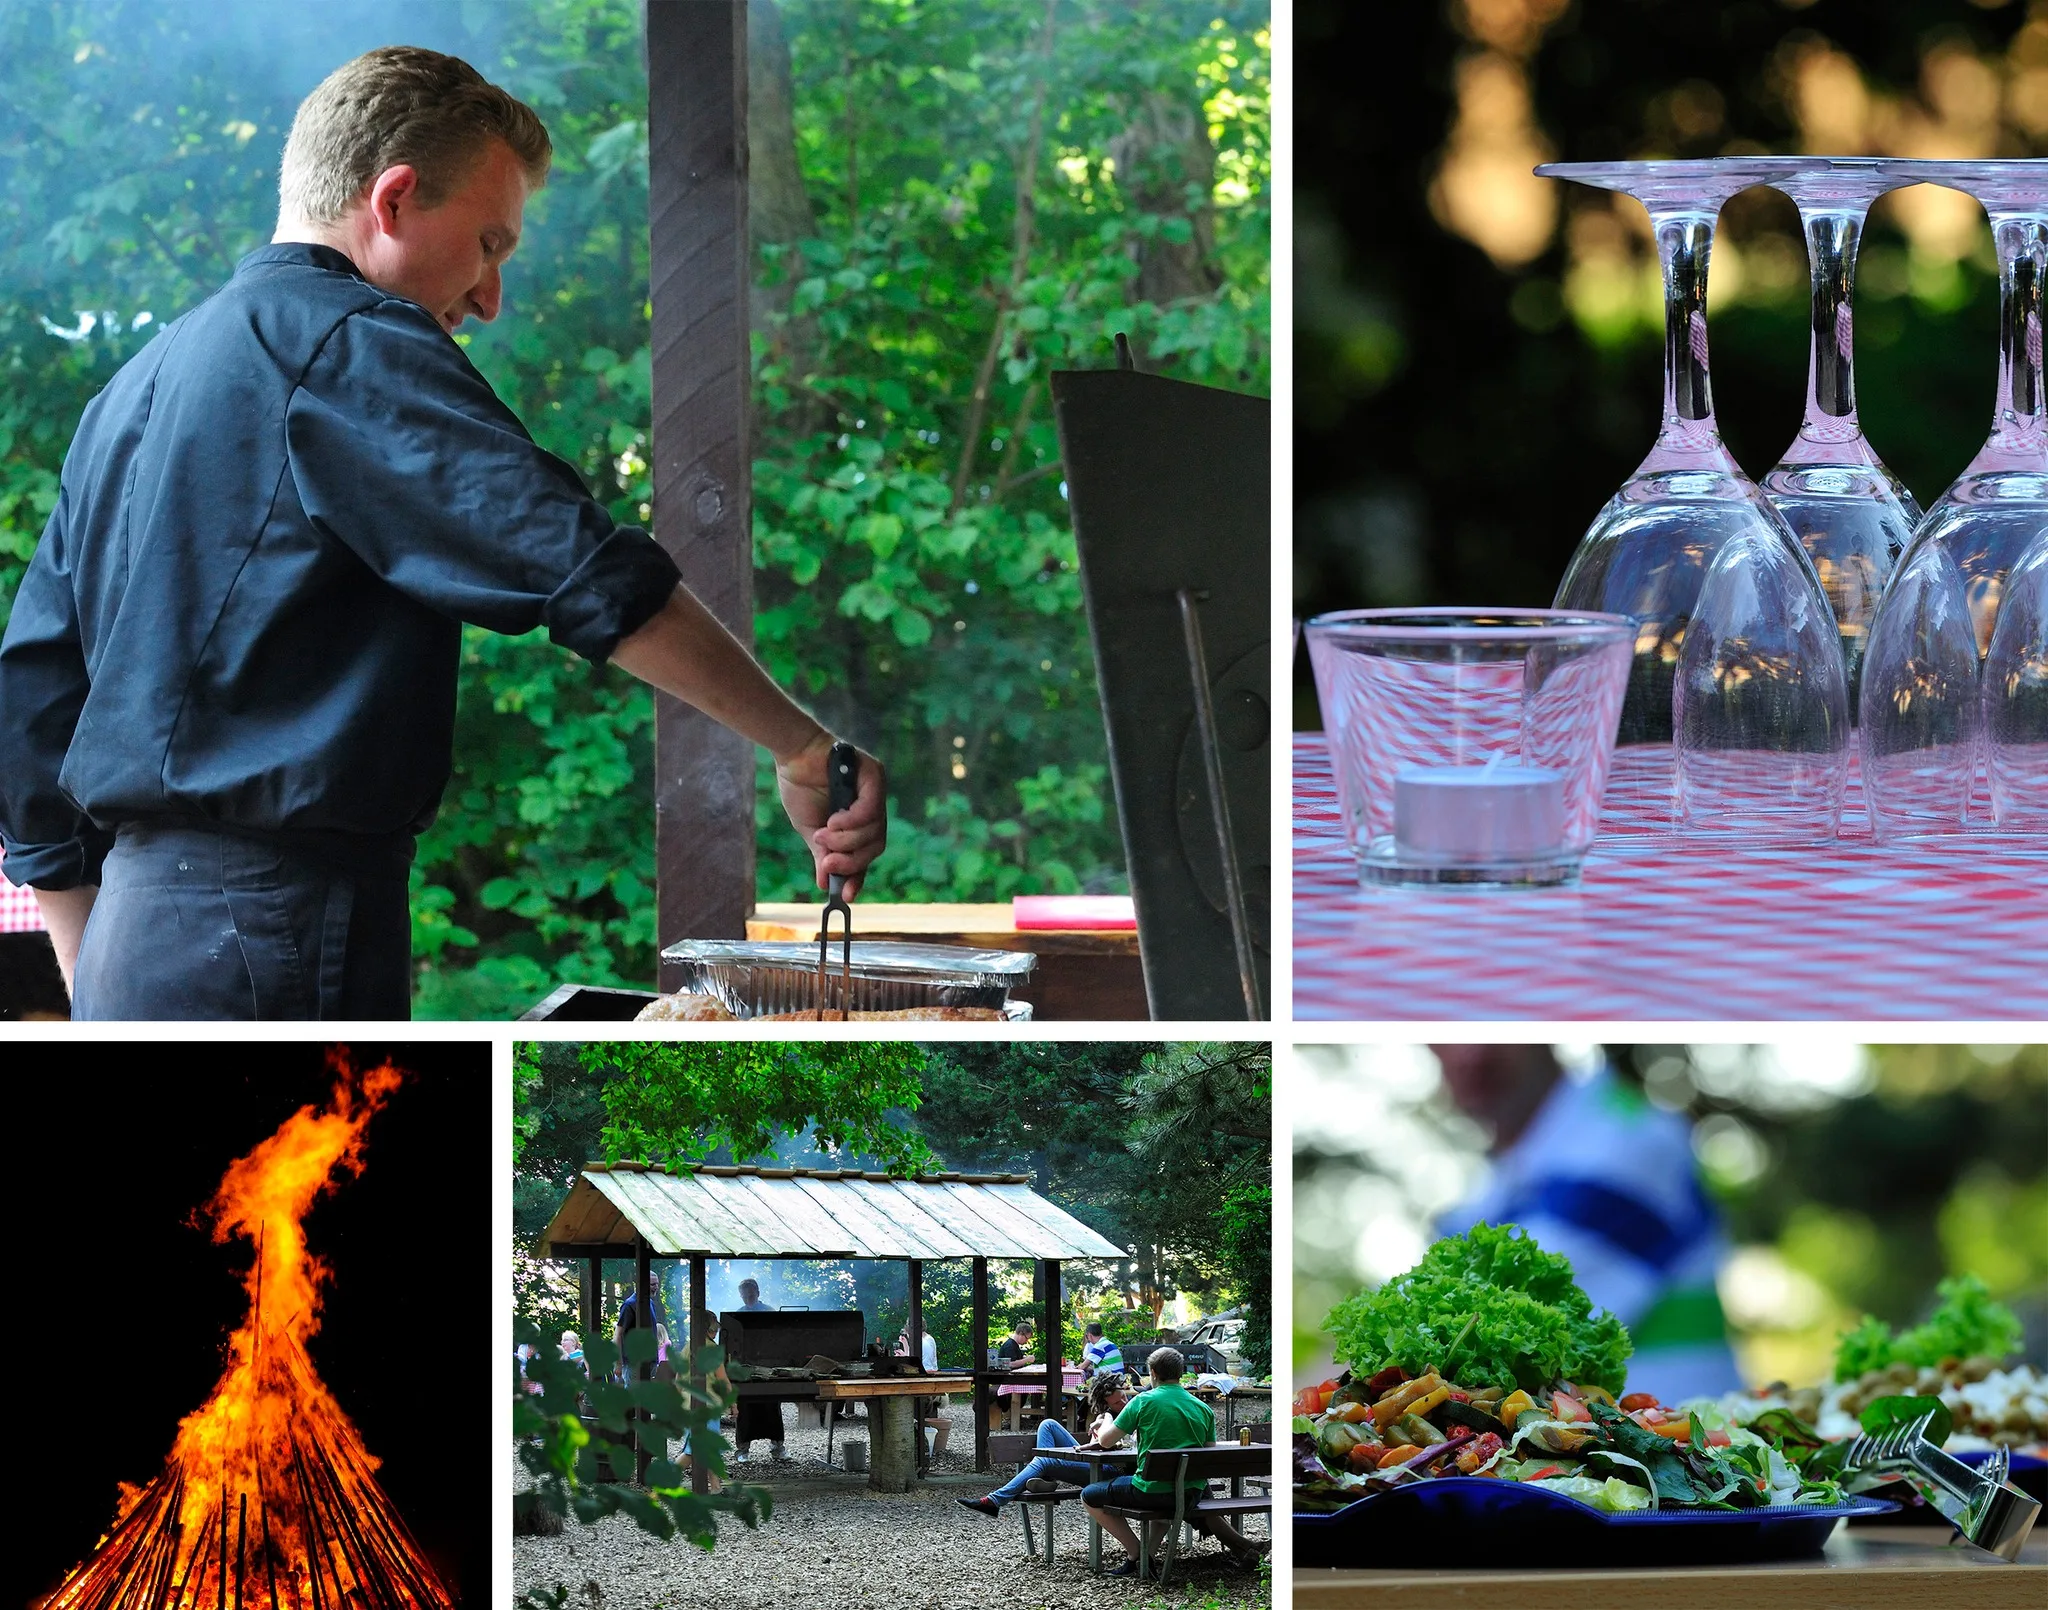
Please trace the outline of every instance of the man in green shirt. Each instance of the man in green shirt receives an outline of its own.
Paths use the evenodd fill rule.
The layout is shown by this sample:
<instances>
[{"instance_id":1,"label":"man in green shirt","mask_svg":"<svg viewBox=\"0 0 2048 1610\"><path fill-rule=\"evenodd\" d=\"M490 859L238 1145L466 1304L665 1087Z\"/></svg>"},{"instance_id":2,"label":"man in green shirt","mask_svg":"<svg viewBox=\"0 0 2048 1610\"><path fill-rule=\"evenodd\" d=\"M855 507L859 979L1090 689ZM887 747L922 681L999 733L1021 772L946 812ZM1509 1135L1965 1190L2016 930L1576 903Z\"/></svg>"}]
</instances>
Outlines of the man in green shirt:
<instances>
[{"instance_id":1,"label":"man in green shirt","mask_svg":"<svg viewBox=\"0 0 2048 1610\"><path fill-rule=\"evenodd\" d=\"M1138 1455L1135 1469L1141 1473L1152 1450L1211 1446L1217 1440L1212 1412L1180 1384L1186 1366L1181 1352L1165 1346L1152 1351L1148 1363L1151 1387L1130 1400L1110 1428L1097 1435L1096 1446L1113 1449L1134 1436ZM1124 1547L1129 1558L1111 1576L1136 1576L1140 1543L1125 1519L1108 1508L1156 1511L1171 1518L1175 1507L1173 1482L1132 1474L1085 1486L1081 1497L1090 1516ZM1198 1519L1191 1522L1242 1561L1254 1560L1261 1551L1222 1519Z\"/></svg>"}]
</instances>

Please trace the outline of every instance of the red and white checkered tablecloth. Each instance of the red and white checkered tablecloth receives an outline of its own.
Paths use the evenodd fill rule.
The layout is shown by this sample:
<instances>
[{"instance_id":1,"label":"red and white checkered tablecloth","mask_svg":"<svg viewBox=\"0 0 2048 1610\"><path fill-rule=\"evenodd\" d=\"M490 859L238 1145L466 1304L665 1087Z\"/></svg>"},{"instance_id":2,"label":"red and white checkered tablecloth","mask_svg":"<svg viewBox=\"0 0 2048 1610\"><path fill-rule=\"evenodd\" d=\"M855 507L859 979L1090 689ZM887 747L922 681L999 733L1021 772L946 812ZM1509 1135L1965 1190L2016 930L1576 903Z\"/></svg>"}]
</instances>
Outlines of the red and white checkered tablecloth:
<instances>
[{"instance_id":1,"label":"red and white checkered tablecloth","mask_svg":"<svg viewBox=\"0 0 2048 1610\"><path fill-rule=\"evenodd\" d=\"M1294 752L1294 1015L1298 1019L1939 1020L2048 1019L2048 838L1971 836L1880 848L1870 838L1853 777L1838 842L1824 849L1748 849L1672 836L1619 833L1662 803L1619 768L1610 783L1602 829L1575 888L1500 890L1361 887L1344 833L1324 737L1297 733Z\"/></svg>"},{"instance_id":2,"label":"red and white checkered tablecloth","mask_svg":"<svg viewBox=\"0 0 2048 1610\"><path fill-rule=\"evenodd\" d=\"M17 887L5 879L4 856L0 856L0 933L37 932L44 928L38 904L32 890L26 887Z\"/></svg>"}]
</instances>

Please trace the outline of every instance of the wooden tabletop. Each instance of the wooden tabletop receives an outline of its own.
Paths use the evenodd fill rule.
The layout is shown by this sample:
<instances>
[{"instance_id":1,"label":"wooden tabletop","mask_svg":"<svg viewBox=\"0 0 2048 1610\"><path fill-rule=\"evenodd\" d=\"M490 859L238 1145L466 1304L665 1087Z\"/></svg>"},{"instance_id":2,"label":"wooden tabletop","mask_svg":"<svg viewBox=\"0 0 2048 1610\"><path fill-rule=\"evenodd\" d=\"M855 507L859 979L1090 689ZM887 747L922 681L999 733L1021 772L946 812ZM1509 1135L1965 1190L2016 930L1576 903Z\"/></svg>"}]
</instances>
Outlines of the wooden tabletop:
<instances>
[{"instance_id":1,"label":"wooden tabletop","mask_svg":"<svg viewBox=\"0 0 2048 1610\"><path fill-rule=\"evenodd\" d=\"M817 1398L829 1400L841 1400L896 1396L936 1396L972 1390L972 1377L964 1373L916 1376L829 1378L820 1378L817 1383Z\"/></svg>"},{"instance_id":2,"label":"wooden tabletop","mask_svg":"<svg viewBox=\"0 0 2048 1610\"><path fill-rule=\"evenodd\" d=\"M1300 1610L1403 1610L1445 1606L1512 1606L1514 1610L1810 1610L1839 1606L1846 1610L2038 1610L2048 1602L2048 1534L2036 1533L2017 1564L2007 1564L1966 1546L1946 1547L1947 1531L1937 1527L1842 1527L1819 1557L1768 1564L1640 1570L1361 1570L1297 1569L1293 1574L1293 1604Z\"/></svg>"},{"instance_id":3,"label":"wooden tabletop","mask_svg":"<svg viewBox=\"0 0 2048 1610\"><path fill-rule=\"evenodd\" d=\"M854 904L856 937L954 943L979 948L1136 956L1137 931L1088 929L1018 930L1009 903L892 903L862 900ZM749 939L816 941L823 905L806 902L762 902L747 923Z\"/></svg>"}]
</instances>

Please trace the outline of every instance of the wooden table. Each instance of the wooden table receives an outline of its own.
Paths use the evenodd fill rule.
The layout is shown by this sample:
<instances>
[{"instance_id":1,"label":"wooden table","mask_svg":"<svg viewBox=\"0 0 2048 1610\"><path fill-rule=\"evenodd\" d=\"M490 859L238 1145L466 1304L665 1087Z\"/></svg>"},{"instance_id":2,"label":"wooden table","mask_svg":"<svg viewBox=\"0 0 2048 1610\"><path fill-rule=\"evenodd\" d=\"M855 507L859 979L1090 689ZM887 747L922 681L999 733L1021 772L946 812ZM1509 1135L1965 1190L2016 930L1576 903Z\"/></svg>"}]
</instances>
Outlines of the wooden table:
<instances>
[{"instance_id":1,"label":"wooden table","mask_svg":"<svg viewBox=\"0 0 2048 1610\"><path fill-rule=\"evenodd\" d=\"M1843 1527L1838 1527L1822 1556L1771 1564L1675 1568L1664 1571L1406 1569L1386 1570L1297 1569L1293 1574L1293 1604L1300 1610L1404 1610L1466 1605L1519 1610L1822 1610L2038 1610L2048 1602L2048 1534L2038 1530L2015 1565L1964 1546L1946 1547L1947 1531L1937 1527Z\"/></svg>"},{"instance_id":2,"label":"wooden table","mask_svg":"<svg viewBox=\"0 0 2048 1610\"><path fill-rule=\"evenodd\" d=\"M1238 1422L1238 1407L1241 1403L1265 1409L1267 1420L1271 1420L1272 1389L1268 1387L1240 1387L1227 1394L1215 1388L1197 1388L1190 1390L1213 1409L1220 1403L1223 1409L1222 1433L1225 1441L1234 1441Z\"/></svg>"},{"instance_id":3,"label":"wooden table","mask_svg":"<svg viewBox=\"0 0 2048 1610\"><path fill-rule=\"evenodd\" d=\"M1013 995L1032 1004L1035 1020L1144 1020L1149 1017L1136 930L1017 930L1009 904L911 904L861 900L853 905L856 937L1033 952L1039 960L1032 978ZM812 902L761 903L747 923L748 939L816 941L822 907Z\"/></svg>"},{"instance_id":4,"label":"wooden table","mask_svg":"<svg viewBox=\"0 0 2048 1610\"><path fill-rule=\"evenodd\" d=\"M922 1436L914 1400L923 1397L943 1397L972 1389L972 1376L960 1373L885 1377L826 1377L816 1381L816 1399L827 1406L828 1451L827 1460L829 1466L832 1435L829 1404L867 1399L871 1405L869 1485L879 1491L907 1492L911 1477L922 1475L925 1465ZM908 1440L913 1457L903 1460L901 1444Z\"/></svg>"},{"instance_id":5,"label":"wooden table","mask_svg":"<svg viewBox=\"0 0 2048 1610\"><path fill-rule=\"evenodd\" d=\"M1019 1422L1023 1400L1028 1397L1043 1397L1045 1390L1043 1385L1019 1384L998 1385L995 1391L996 1398L1009 1400L1004 1407L1006 1418L1005 1429L1014 1433L1021 1429ZM1062 1368L1062 1404L1079 1406L1082 1370ZM1042 1378L1045 1372L1043 1366L1033 1366ZM1028 1370L1019 1373L1032 1373Z\"/></svg>"},{"instance_id":6,"label":"wooden table","mask_svg":"<svg viewBox=\"0 0 2048 1610\"><path fill-rule=\"evenodd\" d=\"M1103 1465L1114 1460L1135 1470L1137 1455L1135 1447L1129 1445L1110 1450L1077 1448L1059 1451L1058 1458L1072 1457L1086 1462L1091 1468L1091 1484L1104 1480ZM1090 1514L1090 1568L1092 1573L1101 1574L1101 1545L1102 1529L1099 1522ZM1048 1518L1048 1561L1051 1555L1050 1522ZM1120 1470L1115 1474L1128 1474L1129 1470Z\"/></svg>"}]
</instances>

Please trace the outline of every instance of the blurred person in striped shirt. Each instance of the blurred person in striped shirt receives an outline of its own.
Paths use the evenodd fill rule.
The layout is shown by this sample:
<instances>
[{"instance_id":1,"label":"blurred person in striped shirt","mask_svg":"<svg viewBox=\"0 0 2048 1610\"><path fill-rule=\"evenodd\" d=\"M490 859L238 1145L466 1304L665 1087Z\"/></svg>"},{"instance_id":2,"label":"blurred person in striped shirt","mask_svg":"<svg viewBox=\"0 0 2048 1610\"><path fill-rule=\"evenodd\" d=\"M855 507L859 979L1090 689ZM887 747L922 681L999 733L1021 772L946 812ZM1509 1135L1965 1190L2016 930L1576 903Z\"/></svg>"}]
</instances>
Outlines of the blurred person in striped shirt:
<instances>
[{"instance_id":1,"label":"blurred person in striped shirt","mask_svg":"<svg viewBox=\"0 0 2048 1610\"><path fill-rule=\"evenodd\" d=\"M1716 1272L1727 1251L1717 1211L1700 1184L1687 1117L1656 1107L1603 1064L1585 1079L1567 1076L1549 1047L1537 1045L1448 1045L1433 1047L1453 1101L1488 1130L1491 1168L1476 1192L1439 1223L1440 1233L1459 1233L1480 1222L1520 1224L1548 1251L1564 1254L1594 1306L1612 1312L1626 1325L1635 1344L1628 1368L1628 1390L1650 1392L1668 1404L1741 1387L1716 1286Z\"/></svg>"}]
</instances>

